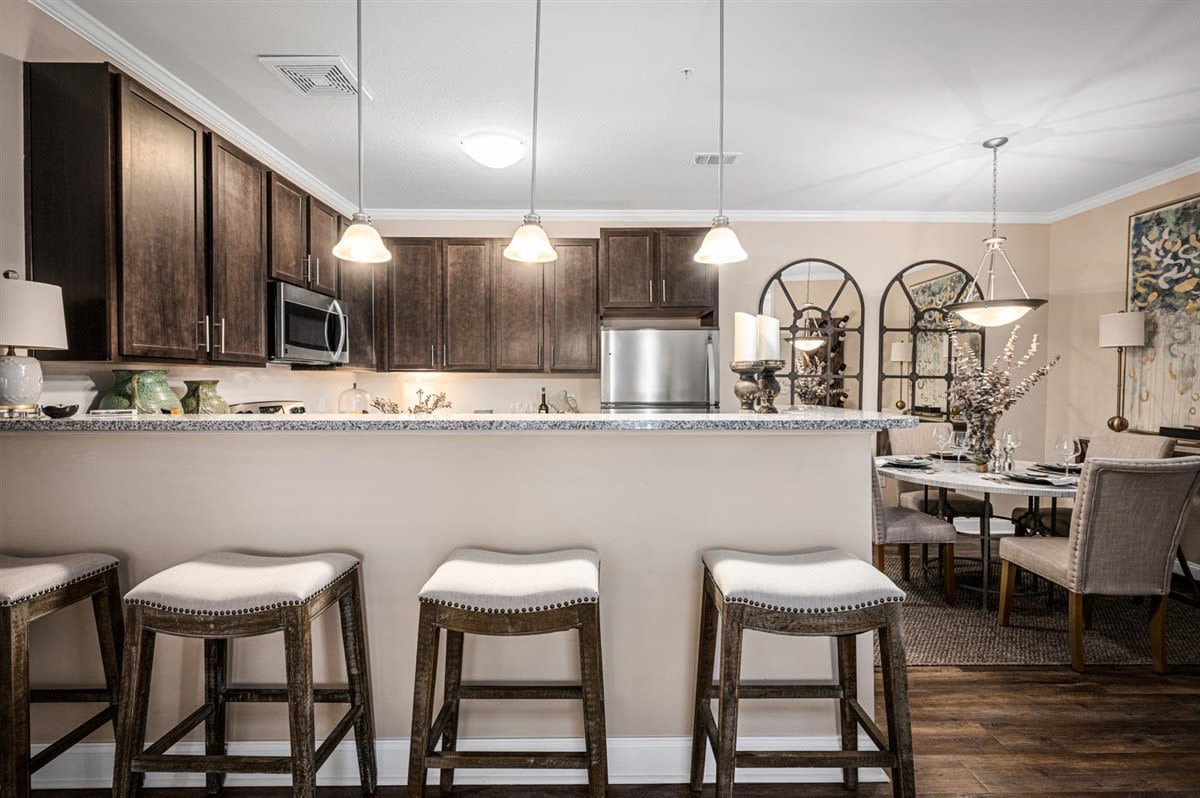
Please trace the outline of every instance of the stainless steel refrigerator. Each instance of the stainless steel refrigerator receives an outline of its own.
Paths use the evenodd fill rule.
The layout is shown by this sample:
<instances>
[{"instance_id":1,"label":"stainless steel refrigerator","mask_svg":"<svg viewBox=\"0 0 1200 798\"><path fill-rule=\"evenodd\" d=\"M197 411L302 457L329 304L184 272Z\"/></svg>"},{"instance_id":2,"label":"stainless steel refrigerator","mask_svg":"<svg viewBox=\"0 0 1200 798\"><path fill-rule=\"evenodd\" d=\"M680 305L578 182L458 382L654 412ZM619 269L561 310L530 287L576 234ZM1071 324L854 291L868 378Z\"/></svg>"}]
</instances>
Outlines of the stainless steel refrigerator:
<instances>
[{"instance_id":1,"label":"stainless steel refrigerator","mask_svg":"<svg viewBox=\"0 0 1200 798\"><path fill-rule=\"evenodd\" d=\"M714 328L696 329L603 329L601 336L601 407L603 412L644 413L715 413L719 409L717 368L719 332Z\"/></svg>"}]
</instances>

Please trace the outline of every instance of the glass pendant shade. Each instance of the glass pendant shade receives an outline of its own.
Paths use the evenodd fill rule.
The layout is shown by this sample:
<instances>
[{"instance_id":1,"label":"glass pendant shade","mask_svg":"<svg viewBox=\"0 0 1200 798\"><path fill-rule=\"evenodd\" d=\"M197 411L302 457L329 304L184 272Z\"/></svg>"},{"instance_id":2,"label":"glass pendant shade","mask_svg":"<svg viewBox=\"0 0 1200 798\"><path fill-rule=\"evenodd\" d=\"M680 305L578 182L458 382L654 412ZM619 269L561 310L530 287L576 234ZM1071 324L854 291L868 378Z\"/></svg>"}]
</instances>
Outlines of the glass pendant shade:
<instances>
[{"instance_id":1,"label":"glass pendant shade","mask_svg":"<svg viewBox=\"0 0 1200 798\"><path fill-rule=\"evenodd\" d=\"M992 300L961 303L950 305L946 309L955 313L967 322L982 327L996 327L1010 324L1018 320L1031 311L1046 304L1046 300L1034 299L1013 299L1011 300Z\"/></svg>"},{"instance_id":2,"label":"glass pendant shade","mask_svg":"<svg viewBox=\"0 0 1200 798\"><path fill-rule=\"evenodd\" d=\"M743 249L737 236L724 217L714 219L712 227L705 237L699 249L694 256L694 260L699 263L710 264L725 264L739 262L746 260L748 256L747 252Z\"/></svg>"},{"instance_id":3,"label":"glass pendant shade","mask_svg":"<svg viewBox=\"0 0 1200 798\"><path fill-rule=\"evenodd\" d=\"M377 230L371 225L369 220L365 215L355 213L353 222L345 231L333 251L334 256L345 261L365 263L377 263L386 262L391 259L391 254Z\"/></svg>"},{"instance_id":4,"label":"glass pendant shade","mask_svg":"<svg viewBox=\"0 0 1200 798\"><path fill-rule=\"evenodd\" d=\"M503 254L505 258L518 262L533 263L551 262L557 259L557 255L540 223L540 218L528 214L524 219L524 223L518 228L509 244L504 250Z\"/></svg>"},{"instance_id":5,"label":"glass pendant shade","mask_svg":"<svg viewBox=\"0 0 1200 798\"><path fill-rule=\"evenodd\" d=\"M811 335L802 335L793 338L791 341L794 348L806 353L811 353L820 349L825 344L825 338Z\"/></svg>"}]
</instances>

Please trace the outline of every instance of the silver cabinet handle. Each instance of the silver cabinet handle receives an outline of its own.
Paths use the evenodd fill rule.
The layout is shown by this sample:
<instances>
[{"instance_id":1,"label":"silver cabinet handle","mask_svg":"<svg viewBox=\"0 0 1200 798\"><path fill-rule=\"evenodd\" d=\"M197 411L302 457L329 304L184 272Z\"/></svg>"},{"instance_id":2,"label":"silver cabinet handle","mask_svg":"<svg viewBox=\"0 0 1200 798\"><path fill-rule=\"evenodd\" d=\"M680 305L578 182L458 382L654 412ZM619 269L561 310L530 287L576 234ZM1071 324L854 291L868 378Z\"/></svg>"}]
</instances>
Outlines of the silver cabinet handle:
<instances>
[{"instance_id":1,"label":"silver cabinet handle","mask_svg":"<svg viewBox=\"0 0 1200 798\"><path fill-rule=\"evenodd\" d=\"M660 301L666 302L666 283L664 278L661 282L661 290Z\"/></svg>"},{"instance_id":2,"label":"silver cabinet handle","mask_svg":"<svg viewBox=\"0 0 1200 798\"><path fill-rule=\"evenodd\" d=\"M443 343L443 354L442 363L443 367L448 366L448 361L447 344Z\"/></svg>"},{"instance_id":3,"label":"silver cabinet handle","mask_svg":"<svg viewBox=\"0 0 1200 798\"><path fill-rule=\"evenodd\" d=\"M221 332L219 340L219 348L221 354L225 354L225 334L226 326L224 317L221 317L220 322L214 322L213 327L220 326Z\"/></svg>"},{"instance_id":4,"label":"silver cabinet handle","mask_svg":"<svg viewBox=\"0 0 1200 798\"><path fill-rule=\"evenodd\" d=\"M205 352L211 352L210 317L206 313L203 319L198 321L197 324L203 329L204 335L204 340L203 347Z\"/></svg>"},{"instance_id":5,"label":"silver cabinet handle","mask_svg":"<svg viewBox=\"0 0 1200 798\"><path fill-rule=\"evenodd\" d=\"M314 283L319 284L320 282L320 258L316 256L315 261L315 275Z\"/></svg>"},{"instance_id":6,"label":"silver cabinet handle","mask_svg":"<svg viewBox=\"0 0 1200 798\"><path fill-rule=\"evenodd\" d=\"M304 280L308 283L311 279L311 255L306 255L304 259Z\"/></svg>"},{"instance_id":7,"label":"silver cabinet handle","mask_svg":"<svg viewBox=\"0 0 1200 798\"><path fill-rule=\"evenodd\" d=\"M653 304L654 299L653 296L653 280L648 281L649 293L649 304Z\"/></svg>"},{"instance_id":8,"label":"silver cabinet handle","mask_svg":"<svg viewBox=\"0 0 1200 798\"><path fill-rule=\"evenodd\" d=\"M435 352L435 344L431 342L430 349L430 364L431 368L436 367Z\"/></svg>"}]
</instances>

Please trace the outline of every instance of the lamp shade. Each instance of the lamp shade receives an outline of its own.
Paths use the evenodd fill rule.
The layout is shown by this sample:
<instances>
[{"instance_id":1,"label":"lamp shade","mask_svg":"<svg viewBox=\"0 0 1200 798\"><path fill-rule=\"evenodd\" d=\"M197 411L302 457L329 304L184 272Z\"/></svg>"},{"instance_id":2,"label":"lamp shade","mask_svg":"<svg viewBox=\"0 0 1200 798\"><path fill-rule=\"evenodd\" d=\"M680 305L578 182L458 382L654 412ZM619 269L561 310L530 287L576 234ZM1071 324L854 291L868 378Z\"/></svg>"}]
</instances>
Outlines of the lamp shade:
<instances>
[{"instance_id":1,"label":"lamp shade","mask_svg":"<svg viewBox=\"0 0 1200 798\"><path fill-rule=\"evenodd\" d=\"M893 342L890 346L890 350L889 361L894 362L910 362L912 358L911 351L911 344L904 342Z\"/></svg>"},{"instance_id":2,"label":"lamp shade","mask_svg":"<svg viewBox=\"0 0 1200 798\"><path fill-rule=\"evenodd\" d=\"M64 350L68 347L61 287L54 285L17 279L0 279L0 346L47 350Z\"/></svg>"},{"instance_id":3,"label":"lamp shade","mask_svg":"<svg viewBox=\"0 0 1200 798\"><path fill-rule=\"evenodd\" d=\"M356 220L344 232L341 238L332 251L334 256L345 261L365 263L377 263L386 262L391 259L391 253L374 227L365 219L359 219L356 213Z\"/></svg>"},{"instance_id":4,"label":"lamp shade","mask_svg":"<svg viewBox=\"0 0 1200 798\"><path fill-rule=\"evenodd\" d=\"M701 246L694 256L696 262L706 264L725 264L739 262L746 260L748 255L741 245L736 233L728 225L727 221L723 223L715 221L703 240Z\"/></svg>"},{"instance_id":5,"label":"lamp shade","mask_svg":"<svg viewBox=\"0 0 1200 798\"><path fill-rule=\"evenodd\" d=\"M557 260L557 254L550 242L546 233L538 222L532 221L527 217L525 223L518 228L510 242L503 252L504 257L513 261L529 263L542 263Z\"/></svg>"},{"instance_id":6,"label":"lamp shade","mask_svg":"<svg viewBox=\"0 0 1200 798\"><path fill-rule=\"evenodd\" d=\"M1141 312L1120 312L1101 315L1099 319L1099 348L1140 347L1145 345L1145 314Z\"/></svg>"}]
</instances>

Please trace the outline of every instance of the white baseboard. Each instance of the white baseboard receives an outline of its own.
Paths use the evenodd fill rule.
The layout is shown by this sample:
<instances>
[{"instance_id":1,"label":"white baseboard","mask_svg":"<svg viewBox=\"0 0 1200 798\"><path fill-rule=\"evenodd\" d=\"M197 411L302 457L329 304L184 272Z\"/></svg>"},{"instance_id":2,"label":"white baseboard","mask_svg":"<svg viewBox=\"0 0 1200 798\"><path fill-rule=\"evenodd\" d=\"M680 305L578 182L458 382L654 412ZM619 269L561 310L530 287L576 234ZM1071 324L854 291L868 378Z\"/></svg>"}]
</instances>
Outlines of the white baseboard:
<instances>
[{"instance_id":1,"label":"white baseboard","mask_svg":"<svg viewBox=\"0 0 1200 798\"><path fill-rule=\"evenodd\" d=\"M608 739L610 783L618 784L683 783L689 779L691 739L683 737L646 737ZM33 776L34 789L102 788L110 786L114 748L112 743L85 743L74 746ZM584 771L536 770L466 769L456 771L456 784L581 784L587 782ZM826 768L802 769L741 769L736 780L743 782L840 783L841 770ZM380 785L404 784L407 780L409 739L381 739L376 742ZM582 739L477 739L460 741L460 750L583 750ZM357 785L359 780L353 741L342 741L318 774L318 785ZM837 750L839 743L835 736L819 737L759 737L739 739L738 748L745 750ZM286 756L290 750L287 741L230 743L230 754ZM167 787L204 786L204 774L147 774L146 786ZM291 783L287 775L229 774L226 782L231 786L282 786ZM182 742L172 749L173 754L204 754L203 742ZM860 769L860 779L865 782L886 781L883 770L876 768ZM713 781L715 771L712 755L709 751L705 781ZM873 744L864 736L859 743L863 750L874 750ZM436 783L437 771L431 772L431 783Z\"/></svg>"}]
</instances>

